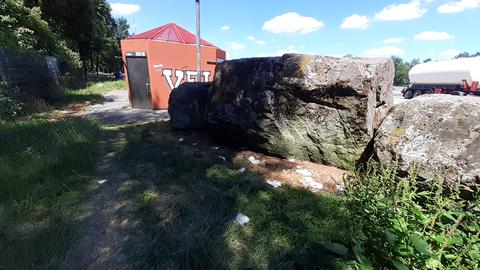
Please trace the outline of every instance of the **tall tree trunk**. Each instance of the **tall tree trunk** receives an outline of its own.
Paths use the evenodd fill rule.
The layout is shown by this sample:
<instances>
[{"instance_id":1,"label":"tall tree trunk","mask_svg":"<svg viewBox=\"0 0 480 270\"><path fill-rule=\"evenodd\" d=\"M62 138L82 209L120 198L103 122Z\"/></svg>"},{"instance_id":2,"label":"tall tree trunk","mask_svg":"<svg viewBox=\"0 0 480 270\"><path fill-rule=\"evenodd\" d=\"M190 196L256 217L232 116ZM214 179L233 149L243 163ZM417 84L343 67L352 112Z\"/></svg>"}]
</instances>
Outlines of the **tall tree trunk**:
<instances>
[{"instance_id":1,"label":"tall tree trunk","mask_svg":"<svg viewBox=\"0 0 480 270\"><path fill-rule=\"evenodd\" d=\"M90 71L93 72L94 72L94 62L93 53L90 53Z\"/></svg>"},{"instance_id":2,"label":"tall tree trunk","mask_svg":"<svg viewBox=\"0 0 480 270\"><path fill-rule=\"evenodd\" d=\"M99 56L97 51L96 56L96 72L98 76L99 73Z\"/></svg>"},{"instance_id":3,"label":"tall tree trunk","mask_svg":"<svg viewBox=\"0 0 480 270\"><path fill-rule=\"evenodd\" d=\"M83 65L84 75L84 79L85 81L88 80L88 73L86 59L83 59L82 61Z\"/></svg>"}]
</instances>

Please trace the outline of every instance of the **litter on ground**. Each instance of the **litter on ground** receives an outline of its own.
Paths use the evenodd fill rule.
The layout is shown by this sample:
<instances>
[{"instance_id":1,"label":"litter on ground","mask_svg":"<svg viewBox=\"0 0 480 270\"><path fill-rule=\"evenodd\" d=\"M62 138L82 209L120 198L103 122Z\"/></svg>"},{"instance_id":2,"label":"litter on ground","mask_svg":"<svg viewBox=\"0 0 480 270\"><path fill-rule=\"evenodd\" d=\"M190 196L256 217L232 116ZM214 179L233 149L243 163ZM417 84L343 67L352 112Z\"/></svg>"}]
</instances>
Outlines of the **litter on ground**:
<instances>
[{"instance_id":1,"label":"litter on ground","mask_svg":"<svg viewBox=\"0 0 480 270\"><path fill-rule=\"evenodd\" d=\"M194 146L195 146L198 144L196 143L191 144Z\"/></svg>"},{"instance_id":2,"label":"litter on ground","mask_svg":"<svg viewBox=\"0 0 480 270\"><path fill-rule=\"evenodd\" d=\"M248 159L251 163L255 165L259 165L261 162L261 161L256 159L254 156L250 156Z\"/></svg>"},{"instance_id":3,"label":"litter on ground","mask_svg":"<svg viewBox=\"0 0 480 270\"><path fill-rule=\"evenodd\" d=\"M240 213L235 217L235 221L234 222L241 226L243 226L248 223L250 222L250 218L242 213Z\"/></svg>"},{"instance_id":4,"label":"litter on ground","mask_svg":"<svg viewBox=\"0 0 480 270\"><path fill-rule=\"evenodd\" d=\"M268 180L265 182L271 186L276 189L277 188L281 187L282 185L282 183L278 181L274 180Z\"/></svg>"},{"instance_id":5,"label":"litter on ground","mask_svg":"<svg viewBox=\"0 0 480 270\"><path fill-rule=\"evenodd\" d=\"M177 141L182 142L184 141L184 138L178 138L180 139Z\"/></svg>"},{"instance_id":6,"label":"litter on ground","mask_svg":"<svg viewBox=\"0 0 480 270\"><path fill-rule=\"evenodd\" d=\"M240 173L245 173L246 171L247 170L243 167L238 170Z\"/></svg>"},{"instance_id":7,"label":"litter on ground","mask_svg":"<svg viewBox=\"0 0 480 270\"><path fill-rule=\"evenodd\" d=\"M108 181L106 180L101 180L97 181L98 183L98 184L102 185Z\"/></svg>"},{"instance_id":8,"label":"litter on ground","mask_svg":"<svg viewBox=\"0 0 480 270\"><path fill-rule=\"evenodd\" d=\"M313 176L312 172L309 171L309 170L302 168L300 168L296 170L297 173L305 177L311 177Z\"/></svg>"},{"instance_id":9,"label":"litter on ground","mask_svg":"<svg viewBox=\"0 0 480 270\"><path fill-rule=\"evenodd\" d=\"M222 156L218 156L218 158L224 160L222 161L226 161L226 157Z\"/></svg>"},{"instance_id":10,"label":"litter on ground","mask_svg":"<svg viewBox=\"0 0 480 270\"><path fill-rule=\"evenodd\" d=\"M336 185L336 191L341 193L345 192L345 186L343 185Z\"/></svg>"},{"instance_id":11,"label":"litter on ground","mask_svg":"<svg viewBox=\"0 0 480 270\"><path fill-rule=\"evenodd\" d=\"M288 159L288 161L292 163L295 162L295 159Z\"/></svg>"},{"instance_id":12,"label":"litter on ground","mask_svg":"<svg viewBox=\"0 0 480 270\"><path fill-rule=\"evenodd\" d=\"M324 186L322 183L319 183L315 181L312 177L303 177L301 181L303 185L307 188L311 189L313 191L323 190Z\"/></svg>"}]
</instances>

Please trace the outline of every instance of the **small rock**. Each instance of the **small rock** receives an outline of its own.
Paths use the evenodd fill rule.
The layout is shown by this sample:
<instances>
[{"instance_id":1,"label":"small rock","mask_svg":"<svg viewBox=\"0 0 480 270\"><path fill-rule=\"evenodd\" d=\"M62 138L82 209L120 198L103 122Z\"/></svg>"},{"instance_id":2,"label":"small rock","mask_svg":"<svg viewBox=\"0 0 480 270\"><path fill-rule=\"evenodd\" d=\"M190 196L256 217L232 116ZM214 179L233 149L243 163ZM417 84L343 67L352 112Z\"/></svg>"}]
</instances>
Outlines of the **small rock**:
<instances>
[{"instance_id":1,"label":"small rock","mask_svg":"<svg viewBox=\"0 0 480 270\"><path fill-rule=\"evenodd\" d=\"M271 186L276 189L277 188L281 187L282 185L282 183L278 181L274 180L268 180L265 182Z\"/></svg>"},{"instance_id":2,"label":"small rock","mask_svg":"<svg viewBox=\"0 0 480 270\"><path fill-rule=\"evenodd\" d=\"M285 174L287 174L291 171L287 169L284 169L281 171Z\"/></svg>"},{"instance_id":3,"label":"small rock","mask_svg":"<svg viewBox=\"0 0 480 270\"><path fill-rule=\"evenodd\" d=\"M240 213L235 217L235 221L234 222L241 226L243 226L248 223L250 222L250 218L242 213Z\"/></svg>"},{"instance_id":4,"label":"small rock","mask_svg":"<svg viewBox=\"0 0 480 270\"><path fill-rule=\"evenodd\" d=\"M238 170L240 173L245 173L246 171L247 170L243 167Z\"/></svg>"},{"instance_id":5,"label":"small rock","mask_svg":"<svg viewBox=\"0 0 480 270\"><path fill-rule=\"evenodd\" d=\"M288 161L292 163L295 162L295 159L288 159Z\"/></svg>"},{"instance_id":6,"label":"small rock","mask_svg":"<svg viewBox=\"0 0 480 270\"><path fill-rule=\"evenodd\" d=\"M177 141L182 142L184 141L184 138L178 138L180 139Z\"/></svg>"},{"instance_id":7,"label":"small rock","mask_svg":"<svg viewBox=\"0 0 480 270\"><path fill-rule=\"evenodd\" d=\"M255 165L259 165L261 162L261 161L256 159L254 156L250 156L248 159L251 163Z\"/></svg>"},{"instance_id":8,"label":"small rock","mask_svg":"<svg viewBox=\"0 0 480 270\"><path fill-rule=\"evenodd\" d=\"M193 143L192 146L196 146L197 144L198 143Z\"/></svg>"}]
</instances>

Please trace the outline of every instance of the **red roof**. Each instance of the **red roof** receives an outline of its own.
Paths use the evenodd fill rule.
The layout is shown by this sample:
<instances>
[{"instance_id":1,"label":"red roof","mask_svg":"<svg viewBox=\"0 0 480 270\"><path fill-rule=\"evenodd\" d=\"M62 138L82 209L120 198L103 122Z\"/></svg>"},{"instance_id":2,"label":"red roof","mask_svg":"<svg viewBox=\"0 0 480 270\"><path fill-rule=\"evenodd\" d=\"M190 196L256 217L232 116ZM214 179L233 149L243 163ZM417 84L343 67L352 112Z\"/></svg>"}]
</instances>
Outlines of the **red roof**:
<instances>
[{"instance_id":1,"label":"red roof","mask_svg":"<svg viewBox=\"0 0 480 270\"><path fill-rule=\"evenodd\" d=\"M130 37L127 39L146 39L157 40L187 44L196 44L196 35L181 27L174 23L170 23L145 32ZM214 46L214 45L205 40L201 39L201 44L205 46Z\"/></svg>"}]
</instances>

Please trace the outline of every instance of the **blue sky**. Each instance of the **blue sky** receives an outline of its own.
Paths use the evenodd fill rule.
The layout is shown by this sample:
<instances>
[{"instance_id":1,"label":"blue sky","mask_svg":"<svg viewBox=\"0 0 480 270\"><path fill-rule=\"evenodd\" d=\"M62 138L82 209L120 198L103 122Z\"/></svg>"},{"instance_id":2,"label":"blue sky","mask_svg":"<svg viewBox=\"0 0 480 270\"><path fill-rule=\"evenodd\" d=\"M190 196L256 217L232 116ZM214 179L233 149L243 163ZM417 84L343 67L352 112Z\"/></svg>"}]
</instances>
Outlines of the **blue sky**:
<instances>
[{"instance_id":1,"label":"blue sky","mask_svg":"<svg viewBox=\"0 0 480 270\"><path fill-rule=\"evenodd\" d=\"M475 52L480 51L479 19L480 15L480 0L378 0L374 1L356 0L317 1L313 0L241 0L235 1L201 0L202 14L202 37L228 52L228 59L247 57L278 55L287 52L342 56L346 54L367 57L386 57L390 55L397 55L408 60L415 58L448 59L462 51ZM195 31L195 9L194 0L110 0L113 15L127 18L131 26L131 32L140 33L170 22L174 22L193 32Z\"/></svg>"}]
</instances>

